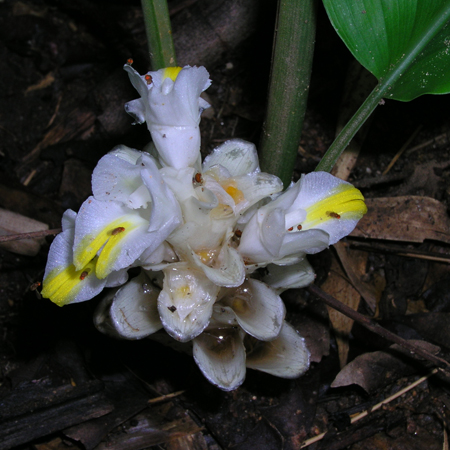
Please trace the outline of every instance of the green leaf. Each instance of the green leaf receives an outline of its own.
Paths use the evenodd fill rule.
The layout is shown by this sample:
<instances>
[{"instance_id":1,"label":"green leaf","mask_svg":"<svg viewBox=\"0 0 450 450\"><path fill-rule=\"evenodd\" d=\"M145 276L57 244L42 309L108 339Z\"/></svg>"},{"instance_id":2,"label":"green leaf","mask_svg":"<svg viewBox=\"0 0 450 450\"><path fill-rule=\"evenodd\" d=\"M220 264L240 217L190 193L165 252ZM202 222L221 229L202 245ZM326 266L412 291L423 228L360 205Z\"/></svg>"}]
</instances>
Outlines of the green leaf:
<instances>
[{"instance_id":1,"label":"green leaf","mask_svg":"<svg viewBox=\"0 0 450 450\"><path fill-rule=\"evenodd\" d=\"M384 91L384 97L404 101L408 101L424 94L444 94L450 92L450 29L449 25L450 13L450 0L323 0L326 10L335 29L357 60L380 80L380 87Z\"/></svg>"}]
</instances>

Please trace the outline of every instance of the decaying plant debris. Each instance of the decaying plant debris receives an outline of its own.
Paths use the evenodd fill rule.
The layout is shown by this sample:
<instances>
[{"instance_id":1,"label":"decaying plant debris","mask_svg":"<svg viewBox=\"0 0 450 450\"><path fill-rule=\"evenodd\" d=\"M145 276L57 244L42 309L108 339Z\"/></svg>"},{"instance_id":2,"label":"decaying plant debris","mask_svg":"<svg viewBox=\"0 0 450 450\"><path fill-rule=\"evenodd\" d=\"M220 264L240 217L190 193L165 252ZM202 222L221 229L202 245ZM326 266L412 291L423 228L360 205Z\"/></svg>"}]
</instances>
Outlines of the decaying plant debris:
<instances>
[{"instance_id":1,"label":"decaying plant debris","mask_svg":"<svg viewBox=\"0 0 450 450\"><path fill-rule=\"evenodd\" d=\"M99 335L90 321L95 304L80 304L61 309L38 297L51 235L44 231L40 240L32 240L32 250L0 249L0 368L0 448L61 449L66 448L107 449L299 449L305 442L315 449L442 448L447 436L449 387L446 369L431 374L437 364L390 347L392 343L327 307L307 290L284 293L289 319L310 343L313 365L305 377L289 381L250 371L242 388L227 394L207 384L190 359L152 341L118 342ZM141 149L147 142L146 129L132 129L122 105L134 97L121 65L132 56L138 69L146 70L148 61L139 2L59 2L26 0L1 3L1 147L0 216L9 223L0 222L0 234L58 228L63 209L77 208L90 192L90 174L98 159L119 142ZM448 330L450 268L449 231L450 159L448 98L424 96L409 104L385 102L358 143L359 156L352 171L343 170L368 199L369 212L346 243L312 259L319 287L392 332L438 358L448 360L449 341ZM207 0L171 1L174 36L180 64L205 64L215 84L206 94L213 107L201 121L205 154L230 136L257 142L264 110L276 2L223 0L214 9ZM297 163L297 174L312 171L334 137L350 57L321 13L309 107ZM44 224L43 228L21 229L10 221L26 217ZM416 135L386 175L385 170L405 142ZM403 389L407 392L371 413L373 407ZM404 388L425 376L424 380L409 391ZM366 411L365 417L352 424L352 418Z\"/></svg>"}]
</instances>

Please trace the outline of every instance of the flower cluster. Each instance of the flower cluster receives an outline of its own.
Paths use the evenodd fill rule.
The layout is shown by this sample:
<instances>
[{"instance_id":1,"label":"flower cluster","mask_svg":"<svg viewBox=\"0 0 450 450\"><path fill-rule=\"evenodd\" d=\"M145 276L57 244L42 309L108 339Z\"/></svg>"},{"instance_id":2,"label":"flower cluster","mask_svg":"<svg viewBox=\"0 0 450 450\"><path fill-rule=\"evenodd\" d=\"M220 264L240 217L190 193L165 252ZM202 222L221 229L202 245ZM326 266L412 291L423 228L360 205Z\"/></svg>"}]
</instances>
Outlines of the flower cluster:
<instances>
[{"instance_id":1,"label":"flower cluster","mask_svg":"<svg viewBox=\"0 0 450 450\"><path fill-rule=\"evenodd\" d=\"M247 367L264 371L280 377L294 378L305 372L309 365L309 354L302 337L285 320L285 307L279 295L285 289L305 286L314 281L314 273L305 256L320 251L350 233L367 209L361 193L350 184L323 172L305 175L283 193L282 183L276 176L261 172L254 144L237 139L223 143L201 162L199 121L202 110L210 106L199 96L210 84L208 72L202 67L167 68L141 76L128 64L125 68L141 98L127 103L126 109L138 123L146 122L153 142L146 151L137 151L120 145L100 160L92 175L93 195L84 202L78 214L69 210L62 217L63 232L52 243L44 278L42 295L60 306L92 299L106 287L115 287L100 304L94 319L98 329L113 336L131 339L150 337L166 341L169 336L192 351L196 362L207 379L224 390L236 389L243 381ZM140 274L128 282L128 269L140 266Z\"/></svg>"}]
</instances>

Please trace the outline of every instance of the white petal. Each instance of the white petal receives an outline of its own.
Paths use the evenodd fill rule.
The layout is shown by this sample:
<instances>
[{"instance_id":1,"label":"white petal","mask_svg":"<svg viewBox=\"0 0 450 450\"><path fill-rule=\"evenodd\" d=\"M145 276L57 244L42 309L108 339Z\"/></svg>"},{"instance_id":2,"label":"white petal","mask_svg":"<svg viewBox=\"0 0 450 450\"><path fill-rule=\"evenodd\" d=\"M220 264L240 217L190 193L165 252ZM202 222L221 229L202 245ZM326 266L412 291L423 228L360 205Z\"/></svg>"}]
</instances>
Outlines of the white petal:
<instances>
[{"instance_id":1,"label":"white petal","mask_svg":"<svg viewBox=\"0 0 450 450\"><path fill-rule=\"evenodd\" d=\"M295 264L286 266L280 266L272 264L268 265L262 280L280 293L287 289L302 288L307 286L314 282L315 278L315 273L305 257L303 260Z\"/></svg>"},{"instance_id":2,"label":"white petal","mask_svg":"<svg viewBox=\"0 0 450 450\"><path fill-rule=\"evenodd\" d=\"M68 209L70 210L66 210L63 214L62 221L62 230L65 231L72 228L73 230L75 227L75 223L77 215L77 213L72 210Z\"/></svg>"},{"instance_id":3,"label":"white petal","mask_svg":"<svg viewBox=\"0 0 450 450\"><path fill-rule=\"evenodd\" d=\"M192 252L192 256L198 267L202 269L205 274L212 282L218 286L231 287L236 287L241 285L245 278L245 267L241 255L234 249L225 244L221 250L214 263L214 267L211 267L203 263L200 257L194 252Z\"/></svg>"},{"instance_id":4,"label":"white petal","mask_svg":"<svg viewBox=\"0 0 450 450\"><path fill-rule=\"evenodd\" d=\"M199 126L195 124L191 126L171 126L156 124L149 124L148 127L155 145L158 151L163 163L176 169L181 169L186 167L193 166L196 162L200 153L200 143L201 139Z\"/></svg>"},{"instance_id":5,"label":"white petal","mask_svg":"<svg viewBox=\"0 0 450 450\"><path fill-rule=\"evenodd\" d=\"M206 378L213 384L226 391L234 390L242 384L245 378L246 371L245 364L245 349L242 342L242 337L239 330L231 328L207 330L194 340L193 352L195 361Z\"/></svg>"},{"instance_id":6,"label":"white petal","mask_svg":"<svg viewBox=\"0 0 450 450\"><path fill-rule=\"evenodd\" d=\"M138 92L145 101L148 94L148 91L152 85L148 85L144 77L139 74L130 64L124 65L124 69L128 74L131 82L133 86Z\"/></svg>"},{"instance_id":7,"label":"white petal","mask_svg":"<svg viewBox=\"0 0 450 450\"><path fill-rule=\"evenodd\" d=\"M310 229L310 230L286 232L278 256L283 257L291 255L295 255L303 252L309 254L317 253L323 250L329 246L329 237L328 233L320 229Z\"/></svg>"},{"instance_id":8,"label":"white petal","mask_svg":"<svg viewBox=\"0 0 450 450\"><path fill-rule=\"evenodd\" d=\"M216 328L233 327L238 327L238 323L235 312L234 313L233 309L219 302L216 302L213 308L213 311L209 326L212 329Z\"/></svg>"},{"instance_id":9,"label":"white petal","mask_svg":"<svg viewBox=\"0 0 450 450\"><path fill-rule=\"evenodd\" d=\"M182 168L196 164L200 154L200 133L198 127L201 111L205 106L205 101L200 102L200 95L210 84L209 75L205 68L187 66L177 73L175 68L168 68L149 73L145 76L141 76L127 64L124 69L129 73L130 79L142 98L137 101L130 102L125 106L126 111L133 115L140 124L143 120L142 113L145 108L145 119L156 147L164 163L177 168Z\"/></svg>"},{"instance_id":10,"label":"white petal","mask_svg":"<svg viewBox=\"0 0 450 450\"><path fill-rule=\"evenodd\" d=\"M173 263L178 261L178 257L172 248L167 242L163 242L156 250L149 252L146 249L138 259L137 265L142 267L147 270L151 270L155 266L160 264L164 262L167 263Z\"/></svg>"},{"instance_id":11,"label":"white petal","mask_svg":"<svg viewBox=\"0 0 450 450\"><path fill-rule=\"evenodd\" d=\"M227 169L233 177L251 173L255 171L259 171L258 157L255 145L249 142L239 139L232 139L222 144L213 150L211 154L206 157L203 164L203 170L206 171L215 165L220 165Z\"/></svg>"},{"instance_id":12,"label":"white petal","mask_svg":"<svg viewBox=\"0 0 450 450\"><path fill-rule=\"evenodd\" d=\"M220 300L220 304L228 306L233 310L236 315L238 323L247 333L260 340L266 341L275 339L279 335L285 316L285 307L283 302L279 296L268 286L264 283L253 279L248 279L236 290Z\"/></svg>"},{"instance_id":13,"label":"white petal","mask_svg":"<svg viewBox=\"0 0 450 450\"><path fill-rule=\"evenodd\" d=\"M238 189L243 193L245 200L239 203L236 207L236 213L242 214L246 210L264 198L269 197L279 192L283 189L283 185L280 179L274 175L258 172L249 174L234 178Z\"/></svg>"},{"instance_id":14,"label":"white petal","mask_svg":"<svg viewBox=\"0 0 450 450\"><path fill-rule=\"evenodd\" d=\"M101 303L94 315L94 323L99 330L104 332L112 329L115 335L127 339L141 339L150 335L162 328L162 324L160 320L157 308L157 300L160 290L154 287L145 275L142 272L139 276L133 279L117 291L113 297L112 302L107 299Z\"/></svg>"},{"instance_id":15,"label":"white petal","mask_svg":"<svg viewBox=\"0 0 450 450\"><path fill-rule=\"evenodd\" d=\"M303 374L309 367L309 362L310 354L306 347L304 340L296 331L292 326L284 321L280 334L275 340L268 342L259 341L250 351L248 350L246 363L247 367L265 372L283 378L296 378Z\"/></svg>"},{"instance_id":16,"label":"white petal","mask_svg":"<svg viewBox=\"0 0 450 450\"><path fill-rule=\"evenodd\" d=\"M124 284L128 281L129 276L128 275L128 269L123 269L111 273L106 279L106 283L105 287L111 288L120 286Z\"/></svg>"},{"instance_id":17,"label":"white petal","mask_svg":"<svg viewBox=\"0 0 450 450\"><path fill-rule=\"evenodd\" d=\"M97 200L106 201L113 200L118 201L131 208L147 207L147 205L151 200L150 195L142 180L140 167L119 156L110 153L101 158L93 172L92 183L93 195ZM140 157L143 153L135 151Z\"/></svg>"},{"instance_id":18,"label":"white petal","mask_svg":"<svg viewBox=\"0 0 450 450\"><path fill-rule=\"evenodd\" d=\"M145 152L139 151L135 149L128 147L124 145L118 145L111 150L108 154L115 156L131 164L135 165L137 161Z\"/></svg>"},{"instance_id":19,"label":"white petal","mask_svg":"<svg viewBox=\"0 0 450 450\"><path fill-rule=\"evenodd\" d=\"M304 229L314 228L323 230L329 234L329 245L332 245L352 231L358 222L367 211L362 194L355 188L351 184L337 178L326 172L313 172L302 177L300 181L300 193L291 207L291 210L299 208L306 210L307 214L306 218L302 225Z\"/></svg>"},{"instance_id":20,"label":"white petal","mask_svg":"<svg viewBox=\"0 0 450 450\"><path fill-rule=\"evenodd\" d=\"M177 198L181 205L187 200L191 197L195 196L195 193L193 184L193 180L195 173L194 169L192 167L188 167L181 169L175 169L172 167L165 167L160 170L161 176L167 185L172 191Z\"/></svg>"},{"instance_id":21,"label":"white petal","mask_svg":"<svg viewBox=\"0 0 450 450\"><path fill-rule=\"evenodd\" d=\"M96 268L96 273L99 278L104 278L113 271L119 270L129 266L138 258L145 248L153 245L157 246L151 233L147 233L148 219L140 215L140 210L131 210L116 201L103 202L90 197L83 204L78 215L75 228L74 263L77 269L81 269L99 253L99 259Z\"/></svg>"},{"instance_id":22,"label":"white petal","mask_svg":"<svg viewBox=\"0 0 450 450\"><path fill-rule=\"evenodd\" d=\"M284 217L283 210L279 209L269 211L261 209L257 211L246 225L242 233L238 250L245 260L250 263L267 263L280 257L280 250L285 232L284 225Z\"/></svg>"},{"instance_id":23,"label":"white petal","mask_svg":"<svg viewBox=\"0 0 450 450\"><path fill-rule=\"evenodd\" d=\"M158 308L162 323L167 332L175 339L182 342L186 342L197 336L205 329L209 322L212 313L212 309L220 288L213 283L200 271L185 264L174 264L163 270L165 275L163 289L160 294L158 300Z\"/></svg>"},{"instance_id":24,"label":"white petal","mask_svg":"<svg viewBox=\"0 0 450 450\"><path fill-rule=\"evenodd\" d=\"M200 119L200 94L210 86L211 82L209 78L209 74L204 67L193 67L185 66L178 75L175 81L172 94L178 101L180 103L174 108L175 116L172 116L172 120L176 120L189 114L198 123ZM202 100L202 109L204 109L204 103ZM173 125L179 125L179 123L173 123Z\"/></svg>"},{"instance_id":25,"label":"white petal","mask_svg":"<svg viewBox=\"0 0 450 450\"><path fill-rule=\"evenodd\" d=\"M125 111L134 118L135 122L134 121L133 125L140 124L144 123L146 119L145 116L146 109L145 105L145 101L143 99L139 98L126 103L124 106Z\"/></svg>"},{"instance_id":26,"label":"white petal","mask_svg":"<svg viewBox=\"0 0 450 450\"><path fill-rule=\"evenodd\" d=\"M165 183L153 159L149 156L143 155L138 162L142 167L141 176L150 193L152 200L152 208L148 231L155 233L155 237L158 242L154 247L155 250L182 222L181 210L177 201L173 193Z\"/></svg>"}]
</instances>

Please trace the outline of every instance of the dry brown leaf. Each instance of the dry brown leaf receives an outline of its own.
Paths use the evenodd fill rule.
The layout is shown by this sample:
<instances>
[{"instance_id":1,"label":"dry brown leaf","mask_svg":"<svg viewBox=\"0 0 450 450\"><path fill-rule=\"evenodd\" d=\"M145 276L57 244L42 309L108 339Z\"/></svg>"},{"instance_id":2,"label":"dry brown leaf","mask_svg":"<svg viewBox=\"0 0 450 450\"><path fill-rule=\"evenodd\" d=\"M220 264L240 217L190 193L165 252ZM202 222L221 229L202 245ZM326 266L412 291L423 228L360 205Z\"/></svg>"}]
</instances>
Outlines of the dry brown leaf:
<instances>
[{"instance_id":1,"label":"dry brown leaf","mask_svg":"<svg viewBox=\"0 0 450 450\"><path fill-rule=\"evenodd\" d=\"M329 275L326 281L321 287L324 291L353 309L357 311L360 301L360 294L352 285L347 278L338 262L336 257L333 257L332 263ZM346 365L348 354L348 338L354 321L348 317L338 312L332 308L328 307L329 316L336 338L338 346L339 358L341 367ZM367 254L359 251L352 251L355 258L355 264L363 271L365 269ZM358 258L359 263L356 263L356 258Z\"/></svg>"},{"instance_id":2,"label":"dry brown leaf","mask_svg":"<svg viewBox=\"0 0 450 450\"><path fill-rule=\"evenodd\" d=\"M11 235L46 230L50 227L46 224L38 221L14 212L0 208L0 235ZM45 242L44 238L40 238L38 239L26 239L1 243L0 247L11 252L23 255L33 256L38 253L42 243Z\"/></svg>"},{"instance_id":3,"label":"dry brown leaf","mask_svg":"<svg viewBox=\"0 0 450 450\"><path fill-rule=\"evenodd\" d=\"M422 242L426 239L435 240L450 243L450 220L445 206L440 202L432 198L417 196L404 196L383 198L365 199L369 211L359 222L351 236L357 237L414 242Z\"/></svg>"},{"instance_id":4,"label":"dry brown leaf","mask_svg":"<svg viewBox=\"0 0 450 450\"><path fill-rule=\"evenodd\" d=\"M399 378L416 372L415 364L411 364L412 360L405 357L405 350L401 349L398 345L393 345L386 351L378 351L364 354L357 357L340 371L331 385L331 387L340 387L355 384L360 386L369 393L374 391L379 388L392 383ZM433 354L437 354L440 348L425 341L412 341L419 347Z\"/></svg>"},{"instance_id":5,"label":"dry brown leaf","mask_svg":"<svg viewBox=\"0 0 450 450\"><path fill-rule=\"evenodd\" d=\"M381 296L382 291L378 291L375 287L363 281L361 277L365 274L365 270L367 262L367 252L348 249L342 242L338 242L334 246L344 270L353 286L365 300L372 312L375 312L376 308L377 302Z\"/></svg>"}]
</instances>

